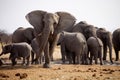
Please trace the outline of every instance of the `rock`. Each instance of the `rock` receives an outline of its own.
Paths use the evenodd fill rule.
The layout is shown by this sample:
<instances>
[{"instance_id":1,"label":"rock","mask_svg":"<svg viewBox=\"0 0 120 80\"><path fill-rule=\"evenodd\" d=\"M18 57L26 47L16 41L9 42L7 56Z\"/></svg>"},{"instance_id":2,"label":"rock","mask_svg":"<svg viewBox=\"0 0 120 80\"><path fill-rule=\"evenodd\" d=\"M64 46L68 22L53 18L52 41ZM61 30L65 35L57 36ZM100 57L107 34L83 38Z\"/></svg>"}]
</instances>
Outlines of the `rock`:
<instances>
[{"instance_id":1,"label":"rock","mask_svg":"<svg viewBox=\"0 0 120 80\"><path fill-rule=\"evenodd\" d=\"M103 69L103 71L109 71L107 69Z\"/></svg>"},{"instance_id":2,"label":"rock","mask_svg":"<svg viewBox=\"0 0 120 80\"><path fill-rule=\"evenodd\" d=\"M28 76L27 73L24 73L20 75L20 79L26 78Z\"/></svg>"},{"instance_id":3,"label":"rock","mask_svg":"<svg viewBox=\"0 0 120 80\"><path fill-rule=\"evenodd\" d=\"M3 73L0 73L0 77L5 78L9 78L9 76Z\"/></svg>"},{"instance_id":4,"label":"rock","mask_svg":"<svg viewBox=\"0 0 120 80\"><path fill-rule=\"evenodd\" d=\"M20 76L20 73L16 73L15 76Z\"/></svg>"},{"instance_id":5,"label":"rock","mask_svg":"<svg viewBox=\"0 0 120 80\"><path fill-rule=\"evenodd\" d=\"M96 76L95 72L92 76L92 77L96 77Z\"/></svg>"}]
</instances>

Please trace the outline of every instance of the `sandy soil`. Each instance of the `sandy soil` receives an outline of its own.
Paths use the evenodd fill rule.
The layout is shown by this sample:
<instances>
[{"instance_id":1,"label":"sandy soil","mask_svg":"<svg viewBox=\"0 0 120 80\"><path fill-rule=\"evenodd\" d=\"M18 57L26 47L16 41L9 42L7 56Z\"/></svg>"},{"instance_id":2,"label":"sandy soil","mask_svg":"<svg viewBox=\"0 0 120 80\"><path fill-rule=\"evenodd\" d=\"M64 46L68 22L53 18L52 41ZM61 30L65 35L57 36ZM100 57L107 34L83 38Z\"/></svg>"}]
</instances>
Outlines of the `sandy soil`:
<instances>
[{"instance_id":1,"label":"sandy soil","mask_svg":"<svg viewBox=\"0 0 120 80\"><path fill-rule=\"evenodd\" d=\"M22 66L19 64L13 67L10 66L12 65L4 65L0 67L0 80L120 80L120 60L116 62L114 63L116 64L110 65L109 61L105 63L107 64L105 65L100 66L98 63L98 65L92 64L94 65L74 65L64 64L60 64L61 62L61 60L58 60L61 58L60 51L59 47L58 47L55 49L54 56L55 61L53 62L51 62L51 68L48 69L42 68L42 64L40 65L30 65L29 67L23 66ZM0 57L1 58L3 59L5 63L10 63L10 61L8 59L8 55L5 55ZM115 56L113 55L113 61ZM107 59L109 60L108 57ZM114 52L112 53L114 54Z\"/></svg>"}]
</instances>

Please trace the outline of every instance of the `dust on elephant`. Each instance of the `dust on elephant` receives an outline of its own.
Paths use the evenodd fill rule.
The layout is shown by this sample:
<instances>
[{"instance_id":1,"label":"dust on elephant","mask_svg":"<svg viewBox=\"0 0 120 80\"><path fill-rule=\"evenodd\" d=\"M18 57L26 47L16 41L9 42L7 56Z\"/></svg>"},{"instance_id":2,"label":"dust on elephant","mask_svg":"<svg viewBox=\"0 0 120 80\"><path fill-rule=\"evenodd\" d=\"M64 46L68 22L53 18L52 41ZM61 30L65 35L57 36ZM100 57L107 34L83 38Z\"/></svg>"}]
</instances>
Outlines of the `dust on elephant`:
<instances>
[{"instance_id":1,"label":"dust on elephant","mask_svg":"<svg viewBox=\"0 0 120 80\"><path fill-rule=\"evenodd\" d=\"M102 57L102 52L103 44L101 40L99 38L95 37L89 37L87 41L88 49L88 55L90 51L90 63L91 65L94 57L95 61L95 65L96 64L98 63L97 59L98 57L101 65L103 64ZM99 42L99 43L98 44L98 42Z\"/></svg>"},{"instance_id":2,"label":"dust on elephant","mask_svg":"<svg viewBox=\"0 0 120 80\"><path fill-rule=\"evenodd\" d=\"M116 58L115 60L118 61L119 60L119 56L120 46L120 28L116 29L115 32L114 30L112 35L114 37L112 38L114 50L115 50Z\"/></svg>"},{"instance_id":3,"label":"dust on elephant","mask_svg":"<svg viewBox=\"0 0 120 80\"><path fill-rule=\"evenodd\" d=\"M72 30L72 32L80 32L85 36L86 40L90 37L93 36L97 36L96 33L96 28L92 25L90 25L84 21L81 21L75 25Z\"/></svg>"},{"instance_id":4,"label":"dust on elephant","mask_svg":"<svg viewBox=\"0 0 120 80\"><path fill-rule=\"evenodd\" d=\"M112 34L108 31L103 28L98 28L96 34L97 32L97 36L102 40L103 44L103 60L106 60L107 52L107 46L109 49L109 56L111 63L113 63L112 58Z\"/></svg>"},{"instance_id":5,"label":"dust on elephant","mask_svg":"<svg viewBox=\"0 0 120 80\"><path fill-rule=\"evenodd\" d=\"M56 44L58 39L58 35L60 31L61 32L63 30L69 30L70 27L74 27L73 26L76 20L74 16L69 13L65 12L57 12L53 14L54 13L49 13L45 11L40 10L37 10L33 11L27 14L26 17L26 18L30 24L34 27L35 33L37 35L36 38L39 44L39 54L36 58L35 60L37 60L40 56L40 55L44 50L45 60L45 64L42 66L45 68L49 68L50 66L50 57L54 50ZM50 53L50 56L49 55Z\"/></svg>"},{"instance_id":6,"label":"dust on elephant","mask_svg":"<svg viewBox=\"0 0 120 80\"><path fill-rule=\"evenodd\" d=\"M31 42L35 37L34 33L34 29L32 28L27 28L19 27L19 28L15 30L12 37L12 41L13 43L26 42L29 44L31 43Z\"/></svg>"},{"instance_id":7,"label":"dust on elephant","mask_svg":"<svg viewBox=\"0 0 120 80\"><path fill-rule=\"evenodd\" d=\"M4 46L1 54L0 55L1 56L4 54L10 53L10 57L8 58L10 58L12 62L12 66L14 66L17 62L16 63L16 58L22 57L23 58L23 62L21 63L24 65L27 59L27 64L25 65L29 65L30 53L31 55L32 49L31 47L28 43L24 42L22 43L15 43L9 44Z\"/></svg>"},{"instance_id":8,"label":"dust on elephant","mask_svg":"<svg viewBox=\"0 0 120 80\"><path fill-rule=\"evenodd\" d=\"M83 64L86 60L86 64L87 62L87 52L85 53L87 45L86 40L83 34L81 33L74 33L64 32L64 31L60 33L60 37L58 41L58 45L59 43L61 45L61 49L62 59L63 63L65 63L66 57L68 59L69 63L70 63L77 64L75 63L80 64L81 59ZM84 54L85 56L86 54L86 58L82 59L84 56L85 58Z\"/></svg>"},{"instance_id":9,"label":"dust on elephant","mask_svg":"<svg viewBox=\"0 0 120 80\"><path fill-rule=\"evenodd\" d=\"M35 37L31 42L31 46L34 52L34 55L33 53L32 58L34 58L35 54L37 57L39 54L39 45ZM42 63L44 60L44 54L45 53L41 54L39 59L35 62L35 64ZM32 60L33 60L34 59L32 59ZM33 62L32 61L32 63L33 63Z\"/></svg>"}]
</instances>

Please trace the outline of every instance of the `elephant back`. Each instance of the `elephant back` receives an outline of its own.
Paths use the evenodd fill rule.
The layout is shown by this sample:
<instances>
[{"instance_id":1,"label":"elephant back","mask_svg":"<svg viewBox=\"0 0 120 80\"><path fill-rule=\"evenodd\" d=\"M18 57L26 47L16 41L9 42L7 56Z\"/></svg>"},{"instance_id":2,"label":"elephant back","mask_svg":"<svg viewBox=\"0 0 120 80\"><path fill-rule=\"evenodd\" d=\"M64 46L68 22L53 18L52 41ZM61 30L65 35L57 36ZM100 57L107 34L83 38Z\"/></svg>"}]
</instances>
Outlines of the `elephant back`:
<instances>
[{"instance_id":1,"label":"elephant back","mask_svg":"<svg viewBox=\"0 0 120 80\"><path fill-rule=\"evenodd\" d=\"M63 31L61 30L68 31L70 32L72 29L72 28L76 21L76 18L72 15L70 13L64 12L58 12L54 13L56 14L60 17L59 20L57 27L58 28L60 28L57 30Z\"/></svg>"},{"instance_id":2,"label":"elephant back","mask_svg":"<svg viewBox=\"0 0 120 80\"><path fill-rule=\"evenodd\" d=\"M12 41L13 43L17 43L23 41L23 37L22 39L23 35L22 36L24 28L22 27L20 27L16 29L13 33L12 37Z\"/></svg>"},{"instance_id":3,"label":"elephant back","mask_svg":"<svg viewBox=\"0 0 120 80\"><path fill-rule=\"evenodd\" d=\"M120 28L119 28L115 30L112 35L113 39L112 37L113 44L119 45L120 43Z\"/></svg>"}]
</instances>

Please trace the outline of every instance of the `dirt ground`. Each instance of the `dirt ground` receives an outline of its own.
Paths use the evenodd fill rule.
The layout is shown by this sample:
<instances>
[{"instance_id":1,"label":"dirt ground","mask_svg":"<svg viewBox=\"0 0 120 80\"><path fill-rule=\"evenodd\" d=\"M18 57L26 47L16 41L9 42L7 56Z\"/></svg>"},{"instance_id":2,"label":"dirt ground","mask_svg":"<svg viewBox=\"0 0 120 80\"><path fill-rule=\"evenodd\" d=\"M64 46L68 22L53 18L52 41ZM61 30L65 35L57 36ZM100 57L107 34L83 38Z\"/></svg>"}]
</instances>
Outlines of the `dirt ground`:
<instances>
[{"instance_id":1,"label":"dirt ground","mask_svg":"<svg viewBox=\"0 0 120 80\"><path fill-rule=\"evenodd\" d=\"M1 58L3 59L4 63L5 63L7 64L8 65L2 65L0 68L0 80L120 80L120 60L111 65L109 62L109 57L108 59L107 57L108 61L105 62L105 65L102 65L102 66L98 64L99 65L92 64L94 65L73 65L65 64L61 64L61 62L60 57L61 59L60 50L58 46L55 50L54 55L55 62L51 62L51 68L45 69L47 68L42 68L42 64L40 65L30 65L29 67L23 66L22 66L19 64L13 67L12 66L8 64L7 63L11 63L10 62L8 59L8 55L4 55L0 57ZM113 61L115 57L113 54ZM114 55L114 50L113 53Z\"/></svg>"}]
</instances>

